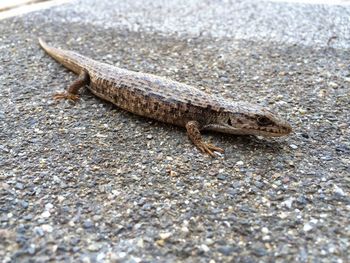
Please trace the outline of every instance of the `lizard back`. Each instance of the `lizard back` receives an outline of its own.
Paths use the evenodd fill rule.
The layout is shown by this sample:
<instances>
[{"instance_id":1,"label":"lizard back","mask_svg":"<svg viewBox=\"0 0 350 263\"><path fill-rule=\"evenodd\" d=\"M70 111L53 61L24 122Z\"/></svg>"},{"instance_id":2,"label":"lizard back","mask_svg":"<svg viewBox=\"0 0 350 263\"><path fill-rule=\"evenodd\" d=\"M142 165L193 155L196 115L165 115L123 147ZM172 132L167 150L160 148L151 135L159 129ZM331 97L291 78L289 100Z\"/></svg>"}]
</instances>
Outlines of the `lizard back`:
<instances>
[{"instance_id":1,"label":"lizard back","mask_svg":"<svg viewBox=\"0 0 350 263\"><path fill-rule=\"evenodd\" d=\"M64 50L52 47L46 44L43 40L39 40L44 50L56 60L69 69L78 74L85 70L88 74L90 79L90 84L88 87L92 93L99 97L108 101L123 109L136 114L156 119L165 122L177 125L184 126L189 120L196 120L204 126L212 116L217 114L234 105L226 102L222 99L203 92L189 85L151 74L132 71L116 67L105 63L101 63L72 51Z\"/></svg>"}]
</instances>

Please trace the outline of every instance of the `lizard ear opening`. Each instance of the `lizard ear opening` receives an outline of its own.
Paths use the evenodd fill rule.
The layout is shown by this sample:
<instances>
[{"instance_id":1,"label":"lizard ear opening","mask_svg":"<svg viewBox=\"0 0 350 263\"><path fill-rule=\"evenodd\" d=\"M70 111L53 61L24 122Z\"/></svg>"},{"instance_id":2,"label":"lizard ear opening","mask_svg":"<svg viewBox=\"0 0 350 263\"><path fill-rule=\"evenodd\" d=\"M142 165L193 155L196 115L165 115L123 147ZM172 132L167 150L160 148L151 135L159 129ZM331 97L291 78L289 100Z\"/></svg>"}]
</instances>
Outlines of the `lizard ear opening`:
<instances>
[{"instance_id":1,"label":"lizard ear opening","mask_svg":"<svg viewBox=\"0 0 350 263\"><path fill-rule=\"evenodd\" d=\"M232 123L230 118L228 118L227 123L228 125L232 126Z\"/></svg>"}]
</instances>

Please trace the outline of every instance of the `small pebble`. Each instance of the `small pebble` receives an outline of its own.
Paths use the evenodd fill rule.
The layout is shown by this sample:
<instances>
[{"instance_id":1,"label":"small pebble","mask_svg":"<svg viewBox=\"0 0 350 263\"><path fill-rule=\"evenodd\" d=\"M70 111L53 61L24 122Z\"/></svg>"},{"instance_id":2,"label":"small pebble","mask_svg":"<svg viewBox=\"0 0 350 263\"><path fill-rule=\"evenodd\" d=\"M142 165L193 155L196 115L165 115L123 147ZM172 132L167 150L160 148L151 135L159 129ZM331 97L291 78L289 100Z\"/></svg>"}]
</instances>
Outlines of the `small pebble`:
<instances>
[{"instance_id":1,"label":"small pebble","mask_svg":"<svg viewBox=\"0 0 350 263\"><path fill-rule=\"evenodd\" d=\"M267 234L269 233L269 229L266 227L264 227L261 229L262 233Z\"/></svg>"},{"instance_id":2,"label":"small pebble","mask_svg":"<svg viewBox=\"0 0 350 263\"><path fill-rule=\"evenodd\" d=\"M338 88L338 84L334 82L329 82L329 86L332 88Z\"/></svg>"},{"instance_id":3,"label":"small pebble","mask_svg":"<svg viewBox=\"0 0 350 263\"><path fill-rule=\"evenodd\" d=\"M226 180L227 176L223 174L219 174L218 176L217 174L217 178L220 180Z\"/></svg>"},{"instance_id":4,"label":"small pebble","mask_svg":"<svg viewBox=\"0 0 350 263\"><path fill-rule=\"evenodd\" d=\"M44 236L45 232L44 234L44 229L41 227L35 227L34 230L35 234L37 234L39 236Z\"/></svg>"},{"instance_id":5,"label":"small pebble","mask_svg":"<svg viewBox=\"0 0 350 263\"><path fill-rule=\"evenodd\" d=\"M201 244L203 245L200 245L200 249L205 252L206 252L210 251L209 247L205 244Z\"/></svg>"},{"instance_id":6,"label":"small pebble","mask_svg":"<svg viewBox=\"0 0 350 263\"><path fill-rule=\"evenodd\" d=\"M293 149L297 149L298 147L298 146L294 144L290 144L290 147Z\"/></svg>"},{"instance_id":7,"label":"small pebble","mask_svg":"<svg viewBox=\"0 0 350 263\"><path fill-rule=\"evenodd\" d=\"M349 124L347 123L342 123L337 126L341 129L345 129L349 127Z\"/></svg>"},{"instance_id":8,"label":"small pebble","mask_svg":"<svg viewBox=\"0 0 350 263\"><path fill-rule=\"evenodd\" d=\"M286 206L287 208L291 209L294 199L295 198L291 197L286 200L282 202L282 205Z\"/></svg>"},{"instance_id":9,"label":"small pebble","mask_svg":"<svg viewBox=\"0 0 350 263\"><path fill-rule=\"evenodd\" d=\"M53 231L53 227L52 226L48 224L45 224L41 226L44 231L50 233Z\"/></svg>"},{"instance_id":10,"label":"small pebble","mask_svg":"<svg viewBox=\"0 0 350 263\"><path fill-rule=\"evenodd\" d=\"M342 189L336 185L334 185L334 186L333 190L334 188L334 193L339 194L341 196L345 196L346 195L344 191L342 190L344 189Z\"/></svg>"},{"instance_id":11,"label":"small pebble","mask_svg":"<svg viewBox=\"0 0 350 263\"><path fill-rule=\"evenodd\" d=\"M307 111L304 109L301 108L298 110L301 115L304 115Z\"/></svg>"},{"instance_id":12,"label":"small pebble","mask_svg":"<svg viewBox=\"0 0 350 263\"><path fill-rule=\"evenodd\" d=\"M53 204L49 203L45 205L45 210L49 210L53 208Z\"/></svg>"},{"instance_id":13,"label":"small pebble","mask_svg":"<svg viewBox=\"0 0 350 263\"><path fill-rule=\"evenodd\" d=\"M178 175L175 171L171 170L170 169L169 175L172 177L176 177Z\"/></svg>"},{"instance_id":14,"label":"small pebble","mask_svg":"<svg viewBox=\"0 0 350 263\"><path fill-rule=\"evenodd\" d=\"M224 255L226 256L230 256L233 252L235 252L236 249L232 246L222 246L218 248L218 251Z\"/></svg>"},{"instance_id":15,"label":"small pebble","mask_svg":"<svg viewBox=\"0 0 350 263\"><path fill-rule=\"evenodd\" d=\"M305 225L304 223L303 229L306 233L307 232L313 229L313 227L310 223L306 223Z\"/></svg>"},{"instance_id":16,"label":"small pebble","mask_svg":"<svg viewBox=\"0 0 350 263\"><path fill-rule=\"evenodd\" d=\"M86 229L92 228L94 225L93 221L89 219L87 220L85 220L83 224L83 227Z\"/></svg>"},{"instance_id":17,"label":"small pebble","mask_svg":"<svg viewBox=\"0 0 350 263\"><path fill-rule=\"evenodd\" d=\"M236 164L236 166L243 166L244 164L244 162L242 161L237 161Z\"/></svg>"},{"instance_id":18,"label":"small pebble","mask_svg":"<svg viewBox=\"0 0 350 263\"><path fill-rule=\"evenodd\" d=\"M159 235L160 239L166 240L167 239L171 237L172 235L172 233L168 232L163 232L165 233L160 233Z\"/></svg>"},{"instance_id":19,"label":"small pebble","mask_svg":"<svg viewBox=\"0 0 350 263\"><path fill-rule=\"evenodd\" d=\"M100 247L100 246L94 243L92 244L91 244L86 248L90 251L95 252L99 251Z\"/></svg>"},{"instance_id":20,"label":"small pebble","mask_svg":"<svg viewBox=\"0 0 350 263\"><path fill-rule=\"evenodd\" d=\"M24 189L24 185L21 183L16 183L15 188L19 190L23 190Z\"/></svg>"},{"instance_id":21,"label":"small pebble","mask_svg":"<svg viewBox=\"0 0 350 263\"><path fill-rule=\"evenodd\" d=\"M49 218L51 215L52 214L48 211L44 211L41 215L42 218Z\"/></svg>"}]
</instances>

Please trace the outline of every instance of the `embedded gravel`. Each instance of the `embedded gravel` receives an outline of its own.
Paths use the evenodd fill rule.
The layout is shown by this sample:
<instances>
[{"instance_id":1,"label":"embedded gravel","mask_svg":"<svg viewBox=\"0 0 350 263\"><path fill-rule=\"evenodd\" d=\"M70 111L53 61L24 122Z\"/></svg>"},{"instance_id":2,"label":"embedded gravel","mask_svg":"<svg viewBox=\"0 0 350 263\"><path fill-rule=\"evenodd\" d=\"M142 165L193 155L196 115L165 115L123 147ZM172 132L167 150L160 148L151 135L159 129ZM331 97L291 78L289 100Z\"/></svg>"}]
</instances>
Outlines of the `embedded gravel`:
<instances>
[{"instance_id":1,"label":"embedded gravel","mask_svg":"<svg viewBox=\"0 0 350 263\"><path fill-rule=\"evenodd\" d=\"M98 23L87 26L79 21L62 17L63 10L76 10L76 6L68 5L1 21L0 26L0 233L0 258L5 262L212 262L348 262L350 245L350 200L349 196L350 152L349 112L350 98L350 54L348 50L325 45L282 44L278 42L225 37L182 35L146 30L132 31L122 26L105 28ZM166 76L233 100L245 100L273 108L290 121L294 129L292 136L279 139L268 139L207 133L204 137L226 150L225 154L214 159L200 153L190 142L183 129L133 115L117 108L84 91L78 103L52 101L52 94L62 90L77 77L54 61L39 48L37 41L39 35L55 46L74 50L91 57L120 67Z\"/></svg>"}]
</instances>

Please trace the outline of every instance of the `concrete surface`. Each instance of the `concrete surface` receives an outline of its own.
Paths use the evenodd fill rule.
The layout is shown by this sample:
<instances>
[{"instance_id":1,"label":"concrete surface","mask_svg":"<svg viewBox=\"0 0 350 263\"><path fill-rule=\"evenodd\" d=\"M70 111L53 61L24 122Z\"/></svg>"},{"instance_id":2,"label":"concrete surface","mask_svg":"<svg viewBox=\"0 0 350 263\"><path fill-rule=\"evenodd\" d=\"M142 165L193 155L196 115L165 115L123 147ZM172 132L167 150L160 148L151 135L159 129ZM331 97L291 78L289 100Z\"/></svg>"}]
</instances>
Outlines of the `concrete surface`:
<instances>
[{"instance_id":1,"label":"concrete surface","mask_svg":"<svg viewBox=\"0 0 350 263\"><path fill-rule=\"evenodd\" d=\"M103 1L99 2L88 0L75 5L71 8L54 9L54 15L64 19L68 17L69 21L87 25L101 26L107 30L114 28L122 28L134 31L152 32L158 32L165 35L170 34L195 37L199 36L222 37L270 42L277 42L281 44L295 44L313 46L326 46L330 38L334 38L331 42L332 47L348 48L350 41L349 27L350 21L350 6L334 5L317 5L297 3L279 3L266 1L246 0L230 1L226 0L210 1L195 0L157 1L148 0L124 1L117 2L113 1Z\"/></svg>"},{"instance_id":2,"label":"concrete surface","mask_svg":"<svg viewBox=\"0 0 350 263\"><path fill-rule=\"evenodd\" d=\"M82 1L0 21L0 227L0 257L3 262L225 262L348 262L350 241L349 156L350 55L348 49L349 7L290 4L250 1L187 1L157 1ZM96 59L122 67L167 76L234 100L244 100L269 106L284 115L293 125L294 133L287 138L269 139L208 133L204 137L226 150L224 155L216 159L203 155L190 143L183 129L135 116L118 109L84 91L79 103L53 102L52 94L65 88L76 76L55 62L40 49L37 42L38 35L59 47L72 49Z\"/></svg>"}]
</instances>

